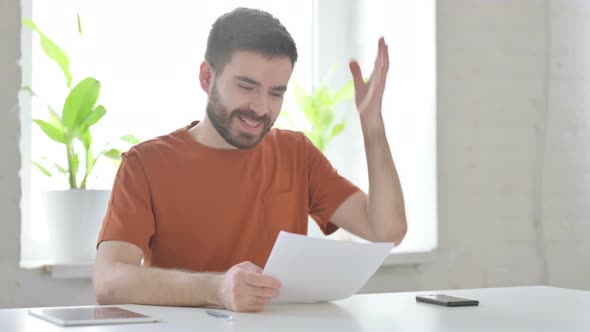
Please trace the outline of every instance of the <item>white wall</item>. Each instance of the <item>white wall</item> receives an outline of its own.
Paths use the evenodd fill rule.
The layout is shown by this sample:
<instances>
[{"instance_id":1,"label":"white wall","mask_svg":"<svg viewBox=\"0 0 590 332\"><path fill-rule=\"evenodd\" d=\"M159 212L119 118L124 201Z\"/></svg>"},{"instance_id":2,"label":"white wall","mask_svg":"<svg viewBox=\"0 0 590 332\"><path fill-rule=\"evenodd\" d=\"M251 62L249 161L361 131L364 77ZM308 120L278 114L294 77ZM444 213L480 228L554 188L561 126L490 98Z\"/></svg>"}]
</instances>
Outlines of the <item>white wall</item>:
<instances>
[{"instance_id":1,"label":"white wall","mask_svg":"<svg viewBox=\"0 0 590 332\"><path fill-rule=\"evenodd\" d=\"M586 116L589 105L590 49L590 3L584 1L438 0L438 131L440 248L436 262L422 265L384 268L364 287L367 292L398 290L433 289L521 285L547 283L557 286L590 289L590 241L590 176L590 116ZM17 94L20 84L20 4L19 0L0 0L0 177L0 205L2 230L0 234L0 307L93 303L90 280L55 280L38 270L18 269L20 231L19 126Z\"/></svg>"},{"instance_id":2,"label":"white wall","mask_svg":"<svg viewBox=\"0 0 590 332\"><path fill-rule=\"evenodd\" d=\"M548 259L549 275L548 279L551 284L590 289L590 208L590 130L590 1L564 1L552 0L550 4L550 39L549 78L550 86L548 98L547 137L544 159L545 163L542 191L543 197L542 213L547 236L546 247Z\"/></svg>"},{"instance_id":3,"label":"white wall","mask_svg":"<svg viewBox=\"0 0 590 332\"><path fill-rule=\"evenodd\" d=\"M438 88L439 250L436 262L419 266L385 268L366 285L364 291L429 289L547 284L564 287L590 289L590 197L590 84L590 1L535 0L440 0L437 9Z\"/></svg>"}]
</instances>

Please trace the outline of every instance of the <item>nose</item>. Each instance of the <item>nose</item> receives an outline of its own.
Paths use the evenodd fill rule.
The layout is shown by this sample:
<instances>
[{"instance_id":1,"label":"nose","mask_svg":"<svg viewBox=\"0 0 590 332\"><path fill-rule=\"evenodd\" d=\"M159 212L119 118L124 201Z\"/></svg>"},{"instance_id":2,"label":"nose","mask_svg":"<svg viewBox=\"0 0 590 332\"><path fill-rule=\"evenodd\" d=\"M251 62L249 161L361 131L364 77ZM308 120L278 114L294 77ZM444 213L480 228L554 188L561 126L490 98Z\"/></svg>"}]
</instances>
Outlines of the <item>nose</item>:
<instances>
[{"instance_id":1,"label":"nose","mask_svg":"<svg viewBox=\"0 0 590 332\"><path fill-rule=\"evenodd\" d=\"M251 101L249 105L250 109L254 111L258 116L262 116L267 114L268 112L269 114L269 105L267 97L263 94L256 96L254 100Z\"/></svg>"}]
</instances>

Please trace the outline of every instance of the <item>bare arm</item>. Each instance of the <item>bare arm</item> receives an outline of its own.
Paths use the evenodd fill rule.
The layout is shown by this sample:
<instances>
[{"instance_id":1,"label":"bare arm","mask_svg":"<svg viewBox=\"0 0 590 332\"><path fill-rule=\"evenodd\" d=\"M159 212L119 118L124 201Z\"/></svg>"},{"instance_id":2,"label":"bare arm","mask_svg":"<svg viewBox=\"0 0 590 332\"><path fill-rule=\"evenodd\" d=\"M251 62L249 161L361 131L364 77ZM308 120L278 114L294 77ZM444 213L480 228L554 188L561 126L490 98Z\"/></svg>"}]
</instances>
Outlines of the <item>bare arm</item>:
<instances>
[{"instance_id":1,"label":"bare arm","mask_svg":"<svg viewBox=\"0 0 590 332\"><path fill-rule=\"evenodd\" d=\"M173 270L141 267L140 264L143 254L140 248L130 243L118 241L105 241L100 244L96 257L94 275L94 285L97 301L101 304L130 303L161 305L201 306L219 304L214 290L218 281L219 277L213 274L199 274Z\"/></svg>"},{"instance_id":2,"label":"bare arm","mask_svg":"<svg viewBox=\"0 0 590 332\"><path fill-rule=\"evenodd\" d=\"M278 280L261 274L261 270L252 263L244 262L236 265L224 274L187 272L183 271L139 266L144 253L140 248L130 243L119 241L106 241L101 243L98 249L95 263L94 278L94 287L98 304L115 304L128 303L158 305L191 306L222 306L235 311L261 311L273 296L277 296L281 284Z\"/></svg>"},{"instance_id":3,"label":"bare arm","mask_svg":"<svg viewBox=\"0 0 590 332\"><path fill-rule=\"evenodd\" d=\"M369 194L359 193L353 195L342 204L334 213L331 219L332 222L368 240L375 241L392 242L399 244L405 236L407 229L403 196L399 178L393 160L385 132L381 111L381 106L389 64L388 55L388 49L383 39L379 39L379 48L374 70L368 82L364 82L360 67L356 61L351 62L350 67L353 77L355 88L355 99L361 122L368 168L369 186Z\"/></svg>"}]
</instances>

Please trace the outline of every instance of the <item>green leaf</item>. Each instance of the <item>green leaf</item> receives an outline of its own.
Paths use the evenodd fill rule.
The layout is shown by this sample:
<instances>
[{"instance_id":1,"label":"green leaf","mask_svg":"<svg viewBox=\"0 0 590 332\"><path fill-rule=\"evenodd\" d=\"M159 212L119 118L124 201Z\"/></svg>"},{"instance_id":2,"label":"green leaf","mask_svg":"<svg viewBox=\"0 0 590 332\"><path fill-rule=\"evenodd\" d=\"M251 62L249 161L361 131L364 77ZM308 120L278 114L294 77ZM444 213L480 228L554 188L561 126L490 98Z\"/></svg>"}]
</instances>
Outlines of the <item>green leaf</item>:
<instances>
[{"instance_id":1,"label":"green leaf","mask_svg":"<svg viewBox=\"0 0 590 332\"><path fill-rule=\"evenodd\" d=\"M37 98L48 108L49 118L49 122L55 126L56 127L63 131L63 124L61 121L61 119L55 110L40 97L34 92L30 86L22 86L21 90L29 93L32 97Z\"/></svg>"},{"instance_id":2,"label":"green leaf","mask_svg":"<svg viewBox=\"0 0 590 332\"><path fill-rule=\"evenodd\" d=\"M82 188L86 188L86 182L89 175L96 161L91 150L92 138L89 130L87 129L82 132L81 139L83 143L85 151L85 173L82 181L80 187Z\"/></svg>"},{"instance_id":3,"label":"green leaf","mask_svg":"<svg viewBox=\"0 0 590 332\"><path fill-rule=\"evenodd\" d=\"M49 122L56 127L61 131L64 132L64 128L61 119L55 110L48 105L47 104L49 117Z\"/></svg>"},{"instance_id":4,"label":"green leaf","mask_svg":"<svg viewBox=\"0 0 590 332\"><path fill-rule=\"evenodd\" d=\"M91 126L98 122L106 113L106 109L101 105L99 105L85 118L80 126L82 128L86 128Z\"/></svg>"},{"instance_id":5,"label":"green leaf","mask_svg":"<svg viewBox=\"0 0 590 332\"><path fill-rule=\"evenodd\" d=\"M89 169L88 167L87 175L89 175L92 171L98 160L103 154L103 152L101 152L92 160Z\"/></svg>"},{"instance_id":6,"label":"green leaf","mask_svg":"<svg viewBox=\"0 0 590 332\"><path fill-rule=\"evenodd\" d=\"M100 82L94 78L88 77L78 83L70 92L64 104L63 111L63 123L66 128L71 131L80 131L84 128L80 128L83 120L87 118L93 110L98 98L100 91Z\"/></svg>"},{"instance_id":7,"label":"green leaf","mask_svg":"<svg viewBox=\"0 0 590 332\"><path fill-rule=\"evenodd\" d=\"M70 173L71 174L72 174L74 180L74 182L77 177L77 176L79 169L80 162L79 158L78 153L73 153L71 166Z\"/></svg>"},{"instance_id":8,"label":"green leaf","mask_svg":"<svg viewBox=\"0 0 590 332\"><path fill-rule=\"evenodd\" d=\"M65 175L69 172L64 168L62 167L58 164L54 162L53 163L53 164L58 171L60 173Z\"/></svg>"},{"instance_id":9,"label":"green leaf","mask_svg":"<svg viewBox=\"0 0 590 332\"><path fill-rule=\"evenodd\" d=\"M96 158L94 158L91 150L87 149L86 152L86 159L85 164L86 168L84 176L82 181L79 187L85 189L86 187L86 183L89 176L96 161Z\"/></svg>"},{"instance_id":10,"label":"green leaf","mask_svg":"<svg viewBox=\"0 0 590 332\"><path fill-rule=\"evenodd\" d=\"M121 137L119 138L123 141L134 145L140 143L140 140L136 137L133 135L129 134Z\"/></svg>"},{"instance_id":11,"label":"green leaf","mask_svg":"<svg viewBox=\"0 0 590 332\"><path fill-rule=\"evenodd\" d=\"M325 148L325 144L323 139L320 139L318 143L318 149L323 152L324 152Z\"/></svg>"},{"instance_id":12,"label":"green leaf","mask_svg":"<svg viewBox=\"0 0 590 332\"><path fill-rule=\"evenodd\" d=\"M314 95L315 98L317 102L318 103L323 106L330 106L334 104L329 90L325 87L320 87Z\"/></svg>"},{"instance_id":13,"label":"green leaf","mask_svg":"<svg viewBox=\"0 0 590 332\"><path fill-rule=\"evenodd\" d=\"M344 121L334 126L331 131L329 135L328 134L328 139L331 139L339 134L345 128L346 124L346 122Z\"/></svg>"},{"instance_id":14,"label":"green leaf","mask_svg":"<svg viewBox=\"0 0 590 332\"><path fill-rule=\"evenodd\" d=\"M323 151L322 140L322 138L317 131L312 131L307 133L307 136L314 145L320 149L320 151Z\"/></svg>"},{"instance_id":15,"label":"green leaf","mask_svg":"<svg viewBox=\"0 0 590 332\"><path fill-rule=\"evenodd\" d=\"M336 124L336 106L341 102L354 96L354 85L352 79L339 89L335 91L327 86L326 80L323 80L321 84L315 88L311 95L306 94L295 82L295 96L300 109L310 124L312 129L303 132L317 148L324 151L330 140L342 132L346 124L346 120Z\"/></svg>"},{"instance_id":16,"label":"green leaf","mask_svg":"<svg viewBox=\"0 0 590 332\"><path fill-rule=\"evenodd\" d=\"M74 153L72 159L72 167L74 171L75 174L77 174L77 172L79 169L80 160L79 159L79 155L78 153Z\"/></svg>"},{"instance_id":17,"label":"green leaf","mask_svg":"<svg viewBox=\"0 0 590 332\"><path fill-rule=\"evenodd\" d=\"M295 83L295 97L298 105L300 109L303 113L309 122L310 121L313 125L316 121L317 115L315 111L315 106L312 97L305 93L305 92L299 85Z\"/></svg>"},{"instance_id":18,"label":"green leaf","mask_svg":"<svg viewBox=\"0 0 590 332\"><path fill-rule=\"evenodd\" d=\"M83 36L83 31L80 15L79 11L77 14L77 23L78 31L80 36Z\"/></svg>"},{"instance_id":19,"label":"green leaf","mask_svg":"<svg viewBox=\"0 0 590 332\"><path fill-rule=\"evenodd\" d=\"M65 144L66 140L66 139L64 131L50 123L38 119L34 119L33 122L35 122L48 137L53 140L59 143Z\"/></svg>"},{"instance_id":20,"label":"green leaf","mask_svg":"<svg viewBox=\"0 0 590 332\"><path fill-rule=\"evenodd\" d=\"M113 148L109 150L103 151L103 154L109 158L115 160L119 160L121 157L122 151Z\"/></svg>"},{"instance_id":21,"label":"green leaf","mask_svg":"<svg viewBox=\"0 0 590 332\"><path fill-rule=\"evenodd\" d=\"M49 177L52 177L52 175L46 168L42 166L38 163L34 161L32 161L33 165L34 165L45 175Z\"/></svg>"},{"instance_id":22,"label":"green leaf","mask_svg":"<svg viewBox=\"0 0 590 332\"><path fill-rule=\"evenodd\" d=\"M69 67L69 58L61 48L41 31L37 27L34 22L26 18L22 18L22 24L30 28L38 33L40 37L40 43L45 54L58 65L61 69L66 79L66 84L69 89L71 85L72 78Z\"/></svg>"},{"instance_id":23,"label":"green leaf","mask_svg":"<svg viewBox=\"0 0 590 332\"><path fill-rule=\"evenodd\" d=\"M83 144L85 151L88 153L92 144L92 137L89 129L87 128L86 128L80 133L79 137Z\"/></svg>"},{"instance_id":24,"label":"green leaf","mask_svg":"<svg viewBox=\"0 0 590 332\"><path fill-rule=\"evenodd\" d=\"M352 98L354 94L354 85L353 80L350 80L349 82L337 91L335 93L333 99L334 103L337 104L341 102L342 101L347 100Z\"/></svg>"},{"instance_id":25,"label":"green leaf","mask_svg":"<svg viewBox=\"0 0 590 332\"><path fill-rule=\"evenodd\" d=\"M63 174L67 174L69 172L64 168L60 166L60 165L55 162L51 161L48 157L44 156L41 156L41 159L51 162L56 169L57 169L59 173Z\"/></svg>"},{"instance_id":26,"label":"green leaf","mask_svg":"<svg viewBox=\"0 0 590 332\"><path fill-rule=\"evenodd\" d=\"M117 149L111 149L109 150L103 151L102 154L108 157L112 162L114 166L116 166L120 165L121 161L121 157L122 151L121 151Z\"/></svg>"},{"instance_id":27,"label":"green leaf","mask_svg":"<svg viewBox=\"0 0 590 332\"><path fill-rule=\"evenodd\" d=\"M88 167L87 175L89 175L92 171L98 160L104 153L106 151L101 151L91 162L89 169Z\"/></svg>"},{"instance_id":28,"label":"green leaf","mask_svg":"<svg viewBox=\"0 0 590 332\"><path fill-rule=\"evenodd\" d=\"M21 89L21 91L23 91L27 92L34 97L38 96L34 93L34 92L30 86L23 86Z\"/></svg>"},{"instance_id":29,"label":"green leaf","mask_svg":"<svg viewBox=\"0 0 590 332\"><path fill-rule=\"evenodd\" d=\"M332 124L332 123L334 119L334 108L332 107L328 107L324 106L326 107L322 107L320 112L318 121L316 124L317 129L322 132L326 132Z\"/></svg>"},{"instance_id":30,"label":"green leaf","mask_svg":"<svg viewBox=\"0 0 590 332\"><path fill-rule=\"evenodd\" d=\"M96 159L93 154L92 151L93 150L88 150L86 154L86 168L87 176L89 172L90 173L91 168L96 161Z\"/></svg>"},{"instance_id":31,"label":"green leaf","mask_svg":"<svg viewBox=\"0 0 590 332\"><path fill-rule=\"evenodd\" d=\"M92 141L92 137L88 128L82 132L81 139L83 143L85 151L85 158L86 156L85 165L86 167L84 176L80 186L82 188L86 188L86 183L89 176L93 168L97 158L94 158L91 148Z\"/></svg>"},{"instance_id":32,"label":"green leaf","mask_svg":"<svg viewBox=\"0 0 590 332\"><path fill-rule=\"evenodd\" d=\"M324 152L325 148L325 144L323 136L319 135L315 135L313 140L312 141L320 151Z\"/></svg>"}]
</instances>

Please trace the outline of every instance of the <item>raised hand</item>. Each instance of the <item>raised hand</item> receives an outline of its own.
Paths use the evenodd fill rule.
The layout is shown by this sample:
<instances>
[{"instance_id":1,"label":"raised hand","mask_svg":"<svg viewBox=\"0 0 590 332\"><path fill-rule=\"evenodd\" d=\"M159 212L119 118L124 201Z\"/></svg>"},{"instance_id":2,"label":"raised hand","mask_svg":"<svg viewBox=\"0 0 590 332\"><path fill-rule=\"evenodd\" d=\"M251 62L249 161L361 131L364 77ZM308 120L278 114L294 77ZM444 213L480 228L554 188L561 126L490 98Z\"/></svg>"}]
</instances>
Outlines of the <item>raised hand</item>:
<instances>
[{"instance_id":1,"label":"raised hand","mask_svg":"<svg viewBox=\"0 0 590 332\"><path fill-rule=\"evenodd\" d=\"M356 60L352 60L349 64L353 79L355 90L355 98L356 106L362 121L372 121L381 119L381 110L382 102L387 76L389 65L388 47L382 36L378 43L378 51L373 71L370 78L366 83L364 80L360 66Z\"/></svg>"}]
</instances>

